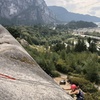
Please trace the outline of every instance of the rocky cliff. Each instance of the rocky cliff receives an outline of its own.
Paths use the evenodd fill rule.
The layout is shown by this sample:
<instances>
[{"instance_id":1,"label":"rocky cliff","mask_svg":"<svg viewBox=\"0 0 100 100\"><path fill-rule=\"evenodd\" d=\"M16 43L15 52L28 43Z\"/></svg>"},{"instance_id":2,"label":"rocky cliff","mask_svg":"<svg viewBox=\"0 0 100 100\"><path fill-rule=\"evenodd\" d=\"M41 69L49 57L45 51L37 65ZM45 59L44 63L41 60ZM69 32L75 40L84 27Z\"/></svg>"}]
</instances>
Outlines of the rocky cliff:
<instances>
[{"instance_id":1,"label":"rocky cliff","mask_svg":"<svg viewBox=\"0 0 100 100\"><path fill-rule=\"evenodd\" d=\"M22 47L10 34L5 28L0 25L0 100L72 100L72 98L68 95L51 79L39 66L32 58Z\"/></svg>"},{"instance_id":2,"label":"rocky cliff","mask_svg":"<svg viewBox=\"0 0 100 100\"><path fill-rule=\"evenodd\" d=\"M54 14L49 10L44 0L0 0L0 23L5 24L27 24L25 25L37 24L42 23L42 24L46 23L46 24L55 22L55 18L56 19Z\"/></svg>"}]
</instances>

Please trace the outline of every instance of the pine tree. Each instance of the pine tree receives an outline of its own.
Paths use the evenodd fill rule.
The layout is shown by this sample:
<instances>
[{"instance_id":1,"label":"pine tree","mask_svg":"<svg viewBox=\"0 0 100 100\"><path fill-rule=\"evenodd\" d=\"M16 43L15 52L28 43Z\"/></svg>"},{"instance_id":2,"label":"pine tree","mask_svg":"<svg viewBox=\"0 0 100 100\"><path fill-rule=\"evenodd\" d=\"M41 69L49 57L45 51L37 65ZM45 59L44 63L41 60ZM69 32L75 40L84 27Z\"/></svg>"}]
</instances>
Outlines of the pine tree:
<instances>
[{"instance_id":1,"label":"pine tree","mask_svg":"<svg viewBox=\"0 0 100 100\"><path fill-rule=\"evenodd\" d=\"M88 50L86 48L86 46L84 40L77 39L79 40L78 41L76 45L75 44L75 49L74 49L76 52L80 52Z\"/></svg>"},{"instance_id":2,"label":"pine tree","mask_svg":"<svg viewBox=\"0 0 100 100\"><path fill-rule=\"evenodd\" d=\"M89 47L88 50L93 53L94 52L98 51L97 50L96 44L93 42L91 42Z\"/></svg>"}]
</instances>

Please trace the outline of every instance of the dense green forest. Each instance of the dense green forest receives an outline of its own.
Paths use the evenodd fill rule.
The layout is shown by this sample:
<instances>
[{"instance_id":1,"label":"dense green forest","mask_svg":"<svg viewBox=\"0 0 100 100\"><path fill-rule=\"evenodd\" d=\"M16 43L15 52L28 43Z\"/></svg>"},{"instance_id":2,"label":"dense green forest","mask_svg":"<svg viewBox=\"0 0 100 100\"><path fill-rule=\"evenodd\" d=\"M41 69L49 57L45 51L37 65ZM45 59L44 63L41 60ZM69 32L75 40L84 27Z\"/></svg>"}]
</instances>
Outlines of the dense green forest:
<instances>
[{"instance_id":1,"label":"dense green forest","mask_svg":"<svg viewBox=\"0 0 100 100\"><path fill-rule=\"evenodd\" d=\"M83 38L79 36L76 36L72 35L70 30L61 28L61 29L53 27L47 26L35 25L33 26L12 26L10 27L6 26L6 27L11 34L19 41L28 52L37 62L40 66L46 73L52 77L56 77L60 75L59 72L63 73L69 76L69 78L70 82L74 83L79 84L83 91L86 93L85 100L92 100L97 99L95 100L100 100L100 91L94 86L96 85L100 85L100 50L97 49L98 41L90 38ZM89 46L86 45L86 41L89 45ZM21 41L25 40L24 41L24 42Z\"/></svg>"},{"instance_id":2,"label":"dense green forest","mask_svg":"<svg viewBox=\"0 0 100 100\"><path fill-rule=\"evenodd\" d=\"M72 21L68 23L63 25L60 24L58 25L57 26L58 29L72 29L85 28L93 27L97 27L97 25L96 24L92 22L80 21Z\"/></svg>"}]
</instances>

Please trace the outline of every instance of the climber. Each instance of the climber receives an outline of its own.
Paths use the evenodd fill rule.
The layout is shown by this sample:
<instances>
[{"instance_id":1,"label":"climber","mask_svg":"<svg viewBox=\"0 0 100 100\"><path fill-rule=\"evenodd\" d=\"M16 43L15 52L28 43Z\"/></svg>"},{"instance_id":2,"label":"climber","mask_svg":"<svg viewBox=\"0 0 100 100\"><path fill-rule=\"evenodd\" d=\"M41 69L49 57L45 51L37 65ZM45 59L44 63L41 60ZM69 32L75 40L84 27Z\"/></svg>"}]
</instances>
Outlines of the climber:
<instances>
[{"instance_id":1,"label":"climber","mask_svg":"<svg viewBox=\"0 0 100 100\"><path fill-rule=\"evenodd\" d=\"M79 89L79 86L77 86L74 84L72 84L70 89L64 89L67 90L72 90L68 93L71 95L75 94L77 98L76 100L84 100L84 96L82 90Z\"/></svg>"}]
</instances>

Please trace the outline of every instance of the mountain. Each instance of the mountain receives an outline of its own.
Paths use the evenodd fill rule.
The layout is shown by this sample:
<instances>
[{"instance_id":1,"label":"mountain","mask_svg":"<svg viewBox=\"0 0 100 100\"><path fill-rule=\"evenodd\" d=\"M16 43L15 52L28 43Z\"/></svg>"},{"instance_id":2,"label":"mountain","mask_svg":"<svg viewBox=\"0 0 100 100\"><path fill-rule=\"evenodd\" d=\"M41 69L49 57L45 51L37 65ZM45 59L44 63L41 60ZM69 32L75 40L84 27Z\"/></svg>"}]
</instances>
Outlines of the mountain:
<instances>
[{"instance_id":1,"label":"mountain","mask_svg":"<svg viewBox=\"0 0 100 100\"><path fill-rule=\"evenodd\" d=\"M3 24L30 24L28 25L35 24L46 24L55 22L56 18L54 14L53 15L52 11L49 10L44 0L0 0L0 23Z\"/></svg>"},{"instance_id":2,"label":"mountain","mask_svg":"<svg viewBox=\"0 0 100 100\"><path fill-rule=\"evenodd\" d=\"M56 14L57 18L58 19L63 22L67 22L71 21L75 20L73 21L78 21L83 20L81 21L95 22L100 22L100 18L93 16L80 14L68 12L65 8L57 6L49 6L49 10L50 9Z\"/></svg>"},{"instance_id":3,"label":"mountain","mask_svg":"<svg viewBox=\"0 0 100 100\"><path fill-rule=\"evenodd\" d=\"M11 35L4 27L0 25L0 100L73 100L64 90L60 88L60 86L55 83L53 79L44 72L36 62L25 50Z\"/></svg>"}]
</instances>

